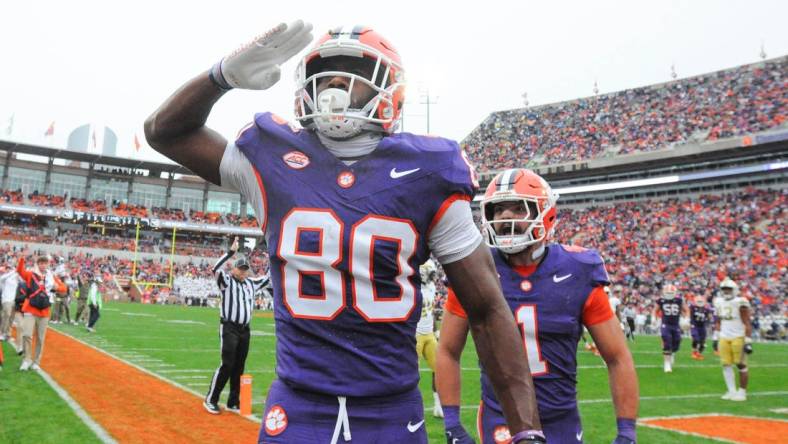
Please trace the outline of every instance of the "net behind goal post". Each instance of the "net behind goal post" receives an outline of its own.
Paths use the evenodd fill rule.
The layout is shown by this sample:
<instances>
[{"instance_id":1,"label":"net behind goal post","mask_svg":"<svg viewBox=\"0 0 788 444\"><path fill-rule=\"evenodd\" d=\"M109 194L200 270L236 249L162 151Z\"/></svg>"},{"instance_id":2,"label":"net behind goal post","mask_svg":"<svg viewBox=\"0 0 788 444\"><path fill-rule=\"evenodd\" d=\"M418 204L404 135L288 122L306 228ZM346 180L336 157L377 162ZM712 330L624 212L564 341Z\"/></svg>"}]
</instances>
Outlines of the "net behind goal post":
<instances>
[{"instance_id":1,"label":"net behind goal post","mask_svg":"<svg viewBox=\"0 0 788 444\"><path fill-rule=\"evenodd\" d=\"M130 281L134 284L148 288L153 287L166 287L171 289L173 284L174 261L174 257L176 242L176 229L174 226L172 230L171 249L169 259L169 268L167 281L166 283L145 281L137 280L138 256L139 244L140 226L139 221L136 225L136 229L134 247L134 257L132 265L132 271Z\"/></svg>"}]
</instances>

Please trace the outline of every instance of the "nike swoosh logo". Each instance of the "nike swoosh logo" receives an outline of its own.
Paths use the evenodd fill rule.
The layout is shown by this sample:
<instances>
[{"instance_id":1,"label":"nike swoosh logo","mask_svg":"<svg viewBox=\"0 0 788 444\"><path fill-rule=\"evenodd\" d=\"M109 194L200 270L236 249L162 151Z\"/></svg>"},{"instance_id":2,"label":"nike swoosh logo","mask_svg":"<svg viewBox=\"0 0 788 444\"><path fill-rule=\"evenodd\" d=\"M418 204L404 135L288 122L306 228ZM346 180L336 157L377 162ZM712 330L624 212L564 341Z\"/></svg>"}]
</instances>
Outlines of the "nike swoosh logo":
<instances>
[{"instance_id":1,"label":"nike swoosh logo","mask_svg":"<svg viewBox=\"0 0 788 444\"><path fill-rule=\"evenodd\" d=\"M571 273L564 276L559 277L558 275L554 275L553 277L553 281L556 283L559 283L567 279L573 275Z\"/></svg>"},{"instance_id":2,"label":"nike swoosh logo","mask_svg":"<svg viewBox=\"0 0 788 444\"><path fill-rule=\"evenodd\" d=\"M411 424L410 420L407 425L407 428L409 432L413 433L415 432L424 424L425 420L421 420L421 421L415 424Z\"/></svg>"},{"instance_id":3,"label":"nike swoosh logo","mask_svg":"<svg viewBox=\"0 0 788 444\"><path fill-rule=\"evenodd\" d=\"M390 177L394 179L397 179L416 172L420 170L420 168L417 168L409 170L401 171L397 171L396 168L392 168L390 172Z\"/></svg>"},{"instance_id":4,"label":"nike swoosh logo","mask_svg":"<svg viewBox=\"0 0 788 444\"><path fill-rule=\"evenodd\" d=\"M576 434L577 441L582 441L583 431L580 432Z\"/></svg>"}]
</instances>

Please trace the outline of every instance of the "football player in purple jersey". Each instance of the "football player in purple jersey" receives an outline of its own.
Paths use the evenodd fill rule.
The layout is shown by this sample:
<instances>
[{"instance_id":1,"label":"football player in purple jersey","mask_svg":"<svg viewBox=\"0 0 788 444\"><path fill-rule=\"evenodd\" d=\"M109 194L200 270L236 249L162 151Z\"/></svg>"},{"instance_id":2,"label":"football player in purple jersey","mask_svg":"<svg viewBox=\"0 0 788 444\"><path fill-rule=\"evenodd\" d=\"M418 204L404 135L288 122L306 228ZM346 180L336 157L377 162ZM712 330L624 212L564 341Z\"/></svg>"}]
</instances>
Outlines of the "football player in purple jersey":
<instances>
[{"instance_id":1,"label":"football player in purple jersey","mask_svg":"<svg viewBox=\"0 0 788 444\"><path fill-rule=\"evenodd\" d=\"M608 367L611 390L617 418L618 432L614 442L620 444L636 442L635 423L638 407L638 384L633 362L618 320L612 311L604 287L610 283L602 259L596 251L549 242L555 228L557 196L544 179L527 169L511 169L498 174L489 185L481 204L482 230L493 256L505 298L519 326L535 385L540 418L548 443L577 443L583 441L583 431L577 407L576 384L577 378L576 349L584 327L588 329ZM444 422L449 444L473 442L459 421L460 385L460 357L465 344L469 325L463 302L450 290L445 306L438 355L438 389L444 411ZM508 443L511 435L496 395L488 379L491 373L482 361L481 366L482 399L477 418L478 434L483 444Z\"/></svg>"},{"instance_id":2,"label":"football player in purple jersey","mask_svg":"<svg viewBox=\"0 0 788 444\"><path fill-rule=\"evenodd\" d=\"M662 296L657 300L654 315L661 318L661 325L660 330L663 346L663 368L665 373L671 373L675 358L675 354L679 349L682 336L680 325L680 318L689 316L688 309L679 295L676 286L672 284L666 284L662 290Z\"/></svg>"},{"instance_id":3,"label":"football player in purple jersey","mask_svg":"<svg viewBox=\"0 0 788 444\"><path fill-rule=\"evenodd\" d=\"M712 312L710 307L707 303L705 297L698 295L693 298L693 303L690 307L691 336L692 338L692 358L696 360L705 360L703 353L705 349L705 343L707 334L707 330L712 317Z\"/></svg>"},{"instance_id":4,"label":"football player in purple jersey","mask_svg":"<svg viewBox=\"0 0 788 444\"><path fill-rule=\"evenodd\" d=\"M238 190L254 209L269 251L275 304L277 378L269 389L259 441L268 443L293 442L427 443L414 334L421 310L419 267L432 253L440 262L468 313L478 353L489 373L510 426L519 434L519 442L543 442L532 381L515 323L502 296L491 256L474 224L469 203L477 186L474 171L455 141L396 132L404 104L404 71L398 52L380 34L364 26L339 27L324 33L298 64L295 108L300 127L270 113L260 113L230 142L205 125L214 104L231 89L265 90L280 80L280 66L312 42L312 26L298 21L280 25L251 41L181 87L145 121L145 133L152 147L210 182Z\"/></svg>"}]
</instances>

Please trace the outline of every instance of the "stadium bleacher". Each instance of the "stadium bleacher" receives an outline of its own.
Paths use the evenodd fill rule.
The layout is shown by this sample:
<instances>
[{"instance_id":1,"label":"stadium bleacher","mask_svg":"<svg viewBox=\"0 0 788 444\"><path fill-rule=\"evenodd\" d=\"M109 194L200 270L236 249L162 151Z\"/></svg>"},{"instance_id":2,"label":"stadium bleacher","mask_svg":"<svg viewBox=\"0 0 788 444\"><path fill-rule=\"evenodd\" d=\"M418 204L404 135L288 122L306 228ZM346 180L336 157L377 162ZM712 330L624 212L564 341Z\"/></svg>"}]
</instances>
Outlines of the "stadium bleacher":
<instances>
[{"instance_id":1,"label":"stadium bleacher","mask_svg":"<svg viewBox=\"0 0 788 444\"><path fill-rule=\"evenodd\" d=\"M788 56L764 62L665 83L536 107L517 109L493 113L463 140L462 145L479 171L495 171L512 167L524 167L528 161L536 165L546 165L605 156L617 156L660 149L694 140L710 141L737 135L757 132L783 126L788 118Z\"/></svg>"}]
</instances>

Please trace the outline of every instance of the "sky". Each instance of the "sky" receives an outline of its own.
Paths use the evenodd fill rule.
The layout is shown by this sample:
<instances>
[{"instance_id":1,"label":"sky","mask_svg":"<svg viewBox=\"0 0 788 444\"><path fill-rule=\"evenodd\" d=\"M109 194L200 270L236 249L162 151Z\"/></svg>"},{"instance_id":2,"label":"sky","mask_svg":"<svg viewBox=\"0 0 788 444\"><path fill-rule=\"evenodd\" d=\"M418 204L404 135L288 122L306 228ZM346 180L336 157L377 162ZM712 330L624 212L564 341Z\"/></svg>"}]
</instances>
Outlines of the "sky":
<instances>
[{"instance_id":1,"label":"sky","mask_svg":"<svg viewBox=\"0 0 788 444\"><path fill-rule=\"evenodd\" d=\"M775 0L548 1L425 2L317 1L275 2L228 0L209 2L169 0L121 2L113 1L29 1L4 3L0 17L0 138L64 148L69 131L83 124L106 125L118 134L118 155L149 160L165 160L146 145L142 130L144 119L184 82L206 70L223 56L278 23L301 19L313 23L316 35L341 24L364 24L377 30L396 46L402 57L408 83L404 116L404 131L427 134L426 95L430 96L429 133L460 140L493 111L522 107L525 92L531 106L591 96L596 81L600 94L671 80L671 64L680 78L759 61L762 44L769 59L788 54L788 2ZM268 91L231 91L215 105L207 124L231 139L257 112L270 111L292 120L295 84L292 76L300 54L282 66L282 80ZM43 135L54 120L56 134L47 138ZM132 142L136 134L143 146L137 153ZM13 130L9 136L5 130L13 115Z\"/></svg>"}]
</instances>

